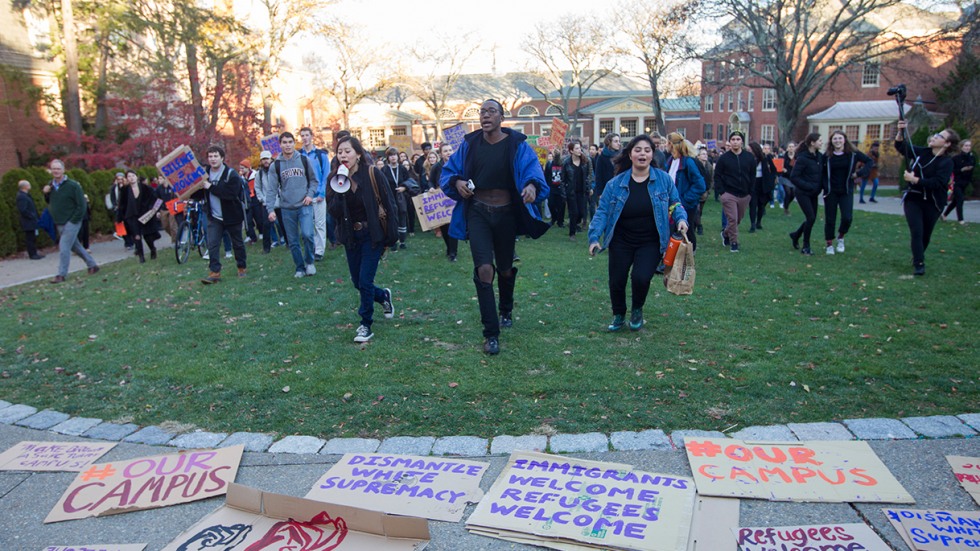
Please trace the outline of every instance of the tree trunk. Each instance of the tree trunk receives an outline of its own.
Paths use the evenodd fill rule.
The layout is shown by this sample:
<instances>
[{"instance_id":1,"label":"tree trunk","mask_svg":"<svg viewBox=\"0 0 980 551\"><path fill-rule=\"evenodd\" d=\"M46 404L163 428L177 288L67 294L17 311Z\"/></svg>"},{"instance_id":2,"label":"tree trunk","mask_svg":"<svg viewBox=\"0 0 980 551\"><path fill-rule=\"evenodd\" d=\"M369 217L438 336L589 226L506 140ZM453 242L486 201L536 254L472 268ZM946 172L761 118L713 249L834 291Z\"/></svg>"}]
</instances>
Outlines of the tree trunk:
<instances>
[{"instance_id":1,"label":"tree trunk","mask_svg":"<svg viewBox=\"0 0 980 551\"><path fill-rule=\"evenodd\" d=\"M264 135L268 135L272 133L272 102L264 92L263 95L263 131Z\"/></svg>"},{"instance_id":2,"label":"tree trunk","mask_svg":"<svg viewBox=\"0 0 980 551\"><path fill-rule=\"evenodd\" d=\"M106 103L108 88L107 76L108 70L108 62L111 51L109 36L110 36L107 23L100 34L100 40L99 49L100 55L98 71L98 78L96 90L96 105L95 128L96 133L101 133L105 131L108 125L108 109Z\"/></svg>"},{"instance_id":3,"label":"tree trunk","mask_svg":"<svg viewBox=\"0 0 980 551\"><path fill-rule=\"evenodd\" d=\"M199 74L197 47L190 38L185 43L185 51L188 76L190 88L195 132L203 132L208 125L208 120L205 114Z\"/></svg>"},{"instance_id":4,"label":"tree trunk","mask_svg":"<svg viewBox=\"0 0 980 551\"><path fill-rule=\"evenodd\" d=\"M63 32L67 85L65 92L65 118L68 129L73 133L80 136L82 132L82 121L80 105L78 55L75 25L71 0L62 0L61 4L62 10Z\"/></svg>"},{"instance_id":5,"label":"tree trunk","mask_svg":"<svg viewBox=\"0 0 980 551\"><path fill-rule=\"evenodd\" d=\"M224 69L228 61L226 60L217 60L215 70L215 85L210 109L210 113L206 120L206 131L209 137L214 135L220 112L220 106L223 98L225 86L224 81ZM198 93L200 93L199 88L198 84Z\"/></svg>"},{"instance_id":6,"label":"tree trunk","mask_svg":"<svg viewBox=\"0 0 980 551\"><path fill-rule=\"evenodd\" d=\"M659 90L658 79L653 75L649 75L648 78L651 90L651 101L653 116L655 123L655 131L662 136L666 136L666 130L665 119L661 107L661 100Z\"/></svg>"}]
</instances>

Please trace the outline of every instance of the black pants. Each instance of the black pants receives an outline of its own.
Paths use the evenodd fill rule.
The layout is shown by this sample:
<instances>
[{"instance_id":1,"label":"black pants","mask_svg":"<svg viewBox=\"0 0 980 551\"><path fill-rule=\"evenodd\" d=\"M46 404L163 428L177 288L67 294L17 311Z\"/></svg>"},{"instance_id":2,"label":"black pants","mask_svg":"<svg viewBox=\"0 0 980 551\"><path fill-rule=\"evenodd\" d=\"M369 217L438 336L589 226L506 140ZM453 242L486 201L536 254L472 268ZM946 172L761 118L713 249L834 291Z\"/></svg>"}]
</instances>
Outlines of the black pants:
<instances>
[{"instance_id":1,"label":"black pants","mask_svg":"<svg viewBox=\"0 0 980 551\"><path fill-rule=\"evenodd\" d=\"M948 205L943 213L943 217L949 216L950 213L955 209L958 221L963 221L964 219L963 211L964 205L966 184L954 184L952 202Z\"/></svg>"},{"instance_id":2,"label":"black pants","mask_svg":"<svg viewBox=\"0 0 980 551\"><path fill-rule=\"evenodd\" d=\"M764 187L761 178L757 178L754 185L749 205L749 209L750 223L752 227L760 227L770 196L764 192Z\"/></svg>"},{"instance_id":3,"label":"black pants","mask_svg":"<svg viewBox=\"0 0 980 551\"><path fill-rule=\"evenodd\" d=\"M220 262L221 256L221 248L223 236L227 234L231 240L237 267L242 269L246 268L246 252L242 235L242 223L232 224L226 224L221 221L209 217L207 223L207 243L209 254L209 268L211 272L220 272L222 267Z\"/></svg>"},{"instance_id":4,"label":"black pants","mask_svg":"<svg viewBox=\"0 0 980 551\"><path fill-rule=\"evenodd\" d=\"M910 196L902 203L910 231L910 242L913 259L913 266L924 266L924 254L929 245L932 233L940 215L940 210L933 203Z\"/></svg>"},{"instance_id":5,"label":"black pants","mask_svg":"<svg viewBox=\"0 0 980 551\"><path fill-rule=\"evenodd\" d=\"M278 225L280 238L285 241L288 247L288 238L286 234L285 227L283 220L281 208L275 208L274 210L276 214L276 224Z\"/></svg>"},{"instance_id":6,"label":"black pants","mask_svg":"<svg viewBox=\"0 0 980 551\"><path fill-rule=\"evenodd\" d=\"M783 209L787 214L790 206L793 201L798 195L796 191L795 187L785 186L784 190Z\"/></svg>"},{"instance_id":7,"label":"black pants","mask_svg":"<svg viewBox=\"0 0 980 551\"><path fill-rule=\"evenodd\" d=\"M471 199L466 214L469 238L474 267L474 282L476 286L484 337L499 337L500 331L496 300L493 288L493 274L496 273L500 298L500 314L510 314L513 308L513 296L516 271L513 267L516 233L516 214L514 205L493 207ZM492 271L490 278L480 277L481 269L484 273L488 268Z\"/></svg>"},{"instance_id":8,"label":"black pants","mask_svg":"<svg viewBox=\"0 0 980 551\"><path fill-rule=\"evenodd\" d=\"M831 243L835 236L834 229L836 224L837 210L840 209L841 220L839 228L837 233L837 237L842 238L846 235L851 225L853 217L853 201L854 197L852 192L836 192L832 191L824 198L825 210L825 225L824 232L827 243Z\"/></svg>"},{"instance_id":9,"label":"black pants","mask_svg":"<svg viewBox=\"0 0 980 551\"><path fill-rule=\"evenodd\" d=\"M79 241L83 248L87 250L90 248L90 220L88 216L85 216L82 221L82 225L78 237Z\"/></svg>"},{"instance_id":10,"label":"black pants","mask_svg":"<svg viewBox=\"0 0 980 551\"><path fill-rule=\"evenodd\" d=\"M798 229L793 232L797 239L803 237L803 248L810 248L812 227L815 226L817 206L817 194L809 194L801 193L795 196L805 217L805 219L801 224Z\"/></svg>"},{"instance_id":11,"label":"black pants","mask_svg":"<svg viewBox=\"0 0 980 551\"><path fill-rule=\"evenodd\" d=\"M551 223L560 227L564 227L565 212L566 204L564 190L562 185L552 185L548 199L548 205L551 212Z\"/></svg>"},{"instance_id":12,"label":"black pants","mask_svg":"<svg viewBox=\"0 0 980 551\"><path fill-rule=\"evenodd\" d=\"M569 236L575 236L580 224L582 223L585 217L587 208L586 195L584 192L568 192L566 199L569 217Z\"/></svg>"},{"instance_id":13,"label":"black pants","mask_svg":"<svg viewBox=\"0 0 980 551\"><path fill-rule=\"evenodd\" d=\"M151 253L156 252L155 239L159 234L155 232L151 235L142 234L141 224L135 217L124 220L127 234L133 237L136 255L144 259L144 251L143 242L145 241Z\"/></svg>"},{"instance_id":14,"label":"black pants","mask_svg":"<svg viewBox=\"0 0 980 551\"><path fill-rule=\"evenodd\" d=\"M697 227L700 226L701 221L700 204L690 209L685 206L685 210L688 218L688 227L687 236L692 245L692 249L696 251L697 247Z\"/></svg>"},{"instance_id":15,"label":"black pants","mask_svg":"<svg viewBox=\"0 0 980 551\"><path fill-rule=\"evenodd\" d=\"M445 244L446 248L446 255L453 258L457 256L458 252L458 239L454 238L449 235L449 225L442 227L442 238Z\"/></svg>"},{"instance_id":16,"label":"black pants","mask_svg":"<svg viewBox=\"0 0 980 551\"><path fill-rule=\"evenodd\" d=\"M271 237L269 227L268 215L263 204L257 200L253 200L250 205L247 219L248 225L246 232L249 237L253 242L257 240L256 229L262 234L263 250L268 251L271 249Z\"/></svg>"},{"instance_id":17,"label":"black pants","mask_svg":"<svg viewBox=\"0 0 980 551\"><path fill-rule=\"evenodd\" d=\"M36 245L36 230L31 230L29 231L24 231L26 249L30 259L38 256Z\"/></svg>"},{"instance_id":18,"label":"black pants","mask_svg":"<svg viewBox=\"0 0 980 551\"><path fill-rule=\"evenodd\" d=\"M612 310L614 315L626 315L626 290L627 278L631 279L632 295L631 300L633 309L642 309L645 303L655 271L660 260L660 243L651 243L640 246L632 246L621 243L614 240L608 249L609 257L608 271L609 277L609 287Z\"/></svg>"}]
</instances>

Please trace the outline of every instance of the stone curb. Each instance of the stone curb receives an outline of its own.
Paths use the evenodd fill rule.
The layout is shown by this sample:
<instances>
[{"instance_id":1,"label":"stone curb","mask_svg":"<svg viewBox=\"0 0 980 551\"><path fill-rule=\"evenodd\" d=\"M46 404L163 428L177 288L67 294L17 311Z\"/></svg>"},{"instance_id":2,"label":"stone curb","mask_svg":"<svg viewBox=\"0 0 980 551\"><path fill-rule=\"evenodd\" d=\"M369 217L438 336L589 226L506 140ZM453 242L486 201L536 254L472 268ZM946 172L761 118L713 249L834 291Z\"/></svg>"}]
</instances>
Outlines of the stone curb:
<instances>
[{"instance_id":1,"label":"stone curb","mask_svg":"<svg viewBox=\"0 0 980 551\"><path fill-rule=\"evenodd\" d=\"M273 434L242 432L229 434L200 431L179 435L157 426L140 427L134 424L117 424L93 418L75 417L52 410L38 411L35 407L0 400L0 423L50 431L59 434L111 441L169 446L182 449L225 447L244 444L245 451L293 454L341 455L348 453L393 453L400 454L471 457L491 455L507 455L516 450L562 453L604 452L608 451L683 450L685 438L734 438L751 441L838 440L887 440L973 438L980 434L980 413L892 419L884 418L848 419L839 422L793 423L782 425L745 427L729 435L719 431L701 430L677 430L668 434L661 430L621 431L608 435L597 432L579 434L531 435L501 435L488 439L473 436L419 437L395 436L383 440L363 438L336 438L325 440L310 436L287 436L277 441Z\"/></svg>"}]
</instances>

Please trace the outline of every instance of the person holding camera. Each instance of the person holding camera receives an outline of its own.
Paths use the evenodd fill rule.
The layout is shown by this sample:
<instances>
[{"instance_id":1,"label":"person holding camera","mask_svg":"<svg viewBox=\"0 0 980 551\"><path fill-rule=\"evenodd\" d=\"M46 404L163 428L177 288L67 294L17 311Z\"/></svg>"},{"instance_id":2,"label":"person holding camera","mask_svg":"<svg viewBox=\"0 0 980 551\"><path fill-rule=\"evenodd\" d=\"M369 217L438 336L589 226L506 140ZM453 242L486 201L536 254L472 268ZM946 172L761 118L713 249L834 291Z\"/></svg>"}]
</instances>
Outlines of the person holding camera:
<instances>
[{"instance_id":1,"label":"person holding camera","mask_svg":"<svg viewBox=\"0 0 980 551\"><path fill-rule=\"evenodd\" d=\"M896 150L909 160L908 168L904 173L904 179L908 186L904 193L902 202L910 232L910 237L914 275L922 277L925 273L924 253L929 244L933 230L946 204L948 183L953 174L954 163L950 154L956 150L960 140L959 136L954 130L947 128L929 137L926 147L915 146L904 141L904 135L908 121L898 120L898 132L894 142Z\"/></svg>"}]
</instances>

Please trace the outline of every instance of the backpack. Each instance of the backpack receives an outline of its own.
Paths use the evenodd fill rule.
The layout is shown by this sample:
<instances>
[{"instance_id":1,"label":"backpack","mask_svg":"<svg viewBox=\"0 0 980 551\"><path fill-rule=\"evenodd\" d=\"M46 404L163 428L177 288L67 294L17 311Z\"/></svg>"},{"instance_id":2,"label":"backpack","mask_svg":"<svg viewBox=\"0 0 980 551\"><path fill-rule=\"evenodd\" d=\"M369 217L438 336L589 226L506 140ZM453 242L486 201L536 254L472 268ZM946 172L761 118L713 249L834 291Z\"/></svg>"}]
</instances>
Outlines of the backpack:
<instances>
[{"instance_id":1,"label":"backpack","mask_svg":"<svg viewBox=\"0 0 980 551\"><path fill-rule=\"evenodd\" d=\"M281 163L281 159L276 159L274 162L275 173L277 174L280 186L282 186ZM310 165L306 156L301 154L297 152L300 157L305 171L308 177L311 172Z\"/></svg>"}]
</instances>

